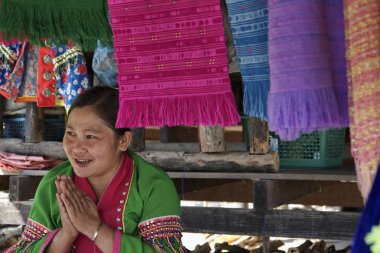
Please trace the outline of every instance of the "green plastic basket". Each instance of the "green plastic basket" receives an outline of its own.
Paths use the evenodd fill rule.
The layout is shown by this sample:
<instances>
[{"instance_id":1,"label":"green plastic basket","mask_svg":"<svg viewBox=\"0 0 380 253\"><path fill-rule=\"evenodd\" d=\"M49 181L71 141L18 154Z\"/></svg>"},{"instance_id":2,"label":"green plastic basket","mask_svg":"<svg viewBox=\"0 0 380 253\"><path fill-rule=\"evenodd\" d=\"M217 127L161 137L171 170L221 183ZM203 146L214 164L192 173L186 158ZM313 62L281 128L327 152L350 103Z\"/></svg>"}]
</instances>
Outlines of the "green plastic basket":
<instances>
[{"instance_id":1,"label":"green plastic basket","mask_svg":"<svg viewBox=\"0 0 380 253\"><path fill-rule=\"evenodd\" d=\"M343 161L343 157L345 142L345 136L346 128L341 129L335 129L323 131L316 131L309 134L302 134L296 141L282 141L276 136L272 136L278 138L278 149L280 160L280 167L299 167L324 168L341 166Z\"/></svg>"}]
</instances>

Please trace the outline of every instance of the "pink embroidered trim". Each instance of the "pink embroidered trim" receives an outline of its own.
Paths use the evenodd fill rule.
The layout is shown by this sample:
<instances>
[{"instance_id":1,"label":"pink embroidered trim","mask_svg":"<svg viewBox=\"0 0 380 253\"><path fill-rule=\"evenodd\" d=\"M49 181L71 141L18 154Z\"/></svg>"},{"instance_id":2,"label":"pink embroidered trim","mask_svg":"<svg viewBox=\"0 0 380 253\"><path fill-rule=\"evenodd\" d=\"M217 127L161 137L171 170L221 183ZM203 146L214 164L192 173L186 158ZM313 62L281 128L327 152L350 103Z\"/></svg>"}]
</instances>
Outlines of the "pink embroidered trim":
<instances>
[{"instance_id":1,"label":"pink embroidered trim","mask_svg":"<svg viewBox=\"0 0 380 253\"><path fill-rule=\"evenodd\" d=\"M9 253L11 253L16 252L21 249L24 249L24 251L33 243L39 240L47 234L51 232L51 230L39 223L31 219L28 219L24 230L20 240L19 242L11 247L4 252ZM55 231L53 235L49 235L48 239L51 240L50 236L53 237L55 233Z\"/></svg>"},{"instance_id":2,"label":"pink embroidered trim","mask_svg":"<svg viewBox=\"0 0 380 253\"><path fill-rule=\"evenodd\" d=\"M114 235L114 240L113 253L118 253L120 252L121 242L122 234L119 230L115 230Z\"/></svg>"},{"instance_id":3,"label":"pink embroidered trim","mask_svg":"<svg viewBox=\"0 0 380 253\"><path fill-rule=\"evenodd\" d=\"M160 240L164 238L170 238L174 237L178 239L181 238L182 227L180 223L180 216L161 216L163 217L154 218L143 222L138 225L138 232L142 237L144 241L152 245L161 244Z\"/></svg>"}]
</instances>

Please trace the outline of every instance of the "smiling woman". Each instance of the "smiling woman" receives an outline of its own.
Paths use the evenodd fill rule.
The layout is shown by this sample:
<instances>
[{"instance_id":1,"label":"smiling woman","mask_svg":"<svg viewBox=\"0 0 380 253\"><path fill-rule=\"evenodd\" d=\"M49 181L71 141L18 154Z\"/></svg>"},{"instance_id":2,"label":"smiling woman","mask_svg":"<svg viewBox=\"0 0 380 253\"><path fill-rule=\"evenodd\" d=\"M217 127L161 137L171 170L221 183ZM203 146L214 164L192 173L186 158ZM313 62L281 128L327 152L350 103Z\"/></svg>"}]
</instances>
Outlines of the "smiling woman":
<instances>
[{"instance_id":1,"label":"smiling woman","mask_svg":"<svg viewBox=\"0 0 380 253\"><path fill-rule=\"evenodd\" d=\"M118 108L118 90L112 88L99 86L90 89L76 98L69 111L67 125L63 143L68 160L52 170L44 177L38 188L25 230L20 241L5 252L120 252L144 253L149 252L188 252L181 244L180 204L174 185L166 173L150 164L135 154L127 151L132 138L130 129L115 129L115 125Z\"/></svg>"}]
</instances>

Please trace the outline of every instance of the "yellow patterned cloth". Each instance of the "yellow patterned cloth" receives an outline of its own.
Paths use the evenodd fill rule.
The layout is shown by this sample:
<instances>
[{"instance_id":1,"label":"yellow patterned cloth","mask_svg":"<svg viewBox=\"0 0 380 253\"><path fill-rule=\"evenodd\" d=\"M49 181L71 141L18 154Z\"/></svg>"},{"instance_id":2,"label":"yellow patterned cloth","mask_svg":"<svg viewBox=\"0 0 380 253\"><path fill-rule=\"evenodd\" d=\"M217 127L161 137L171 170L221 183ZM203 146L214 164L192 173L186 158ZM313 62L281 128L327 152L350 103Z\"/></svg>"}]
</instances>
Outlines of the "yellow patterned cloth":
<instances>
[{"instance_id":1,"label":"yellow patterned cloth","mask_svg":"<svg viewBox=\"0 0 380 253\"><path fill-rule=\"evenodd\" d=\"M349 85L349 107L352 152L355 162L359 185L363 198L366 199L372 185L380 159L380 0L344 0L345 13L345 24L347 56L347 64L348 68L347 72Z\"/></svg>"}]
</instances>

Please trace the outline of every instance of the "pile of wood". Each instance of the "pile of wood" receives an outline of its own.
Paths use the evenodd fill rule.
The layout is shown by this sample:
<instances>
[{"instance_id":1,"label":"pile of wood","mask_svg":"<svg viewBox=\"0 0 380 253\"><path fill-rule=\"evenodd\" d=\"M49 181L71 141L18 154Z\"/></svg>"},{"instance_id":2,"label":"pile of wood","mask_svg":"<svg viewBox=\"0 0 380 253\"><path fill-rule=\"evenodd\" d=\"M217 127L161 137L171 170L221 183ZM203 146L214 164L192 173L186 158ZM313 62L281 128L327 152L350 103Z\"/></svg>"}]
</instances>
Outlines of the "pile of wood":
<instances>
[{"instance_id":1,"label":"pile of wood","mask_svg":"<svg viewBox=\"0 0 380 253\"><path fill-rule=\"evenodd\" d=\"M194 253L240 253L263 253L263 242L262 238L258 237L244 236L224 236L214 235L207 238L207 242L203 245L199 245L191 252ZM308 239L297 247L290 247L285 250L281 250L280 248L285 245L286 246L284 242L280 240L272 240L269 244L269 249L268 253L337 253L350 253L350 246L340 250L336 250L334 245L327 245L325 241L321 240L314 243Z\"/></svg>"},{"instance_id":2,"label":"pile of wood","mask_svg":"<svg viewBox=\"0 0 380 253\"><path fill-rule=\"evenodd\" d=\"M18 239L22 232L22 226L3 226L1 227L0 228L0 252L1 252L14 244L18 241Z\"/></svg>"}]
</instances>

